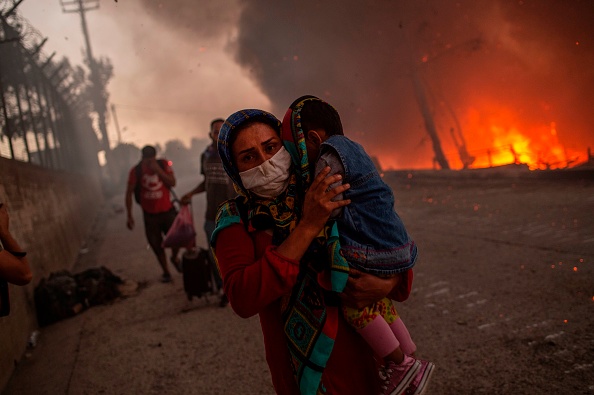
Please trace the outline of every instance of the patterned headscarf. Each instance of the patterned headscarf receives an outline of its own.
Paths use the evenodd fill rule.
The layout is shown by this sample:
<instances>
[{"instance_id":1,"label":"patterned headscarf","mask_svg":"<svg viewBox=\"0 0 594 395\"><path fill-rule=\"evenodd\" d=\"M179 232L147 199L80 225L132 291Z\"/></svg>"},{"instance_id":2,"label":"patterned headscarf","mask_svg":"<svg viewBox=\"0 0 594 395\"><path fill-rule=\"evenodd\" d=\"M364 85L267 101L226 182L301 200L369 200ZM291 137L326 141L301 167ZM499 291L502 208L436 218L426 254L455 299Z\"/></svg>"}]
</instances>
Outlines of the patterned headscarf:
<instances>
[{"instance_id":1,"label":"patterned headscarf","mask_svg":"<svg viewBox=\"0 0 594 395\"><path fill-rule=\"evenodd\" d=\"M309 160L305 143L305 134L302 127L301 118L301 111L304 105L309 101L322 101L314 96L307 95L299 98L287 110L283 119L281 137L285 146L291 155L294 164L298 170L298 176L303 189L309 187L311 181L310 166ZM312 164L314 168L316 164Z\"/></svg>"},{"instance_id":2,"label":"patterned headscarf","mask_svg":"<svg viewBox=\"0 0 594 395\"><path fill-rule=\"evenodd\" d=\"M247 195L248 191L244 188L237 168L233 160L231 144L234 140L235 134L237 130L248 122L258 120L269 125L280 135L281 129L281 122L272 114L263 110L253 109L245 109L234 113L227 118L221 128L218 136L217 145L218 151L223 163L225 170L236 186Z\"/></svg>"},{"instance_id":3,"label":"patterned headscarf","mask_svg":"<svg viewBox=\"0 0 594 395\"><path fill-rule=\"evenodd\" d=\"M297 179L298 193L301 193L301 199L310 185L312 175L309 168L315 168L315 163L310 163L305 142L305 131L303 130L301 113L305 105L309 102L323 102L323 100L311 95L304 95L294 101L285 114L283 119L281 136L285 148L291 155ZM344 258L340 253L340 245L337 227L335 221L329 221L325 229L324 242L328 250L329 254L330 267L326 268L330 270L330 284L324 282L324 286L336 292L342 292L347 281L349 268L348 264Z\"/></svg>"},{"instance_id":4,"label":"patterned headscarf","mask_svg":"<svg viewBox=\"0 0 594 395\"><path fill-rule=\"evenodd\" d=\"M231 115L224 123L219 134L218 148L225 170L233 181L240 196L221 205L217 217L217 225L213 235L214 242L219 231L234 223L243 223L248 231L273 228L273 244L278 245L284 241L296 225L301 214L301 205L306 191L310 184L309 163L299 116L303 103L299 102L287 111L282 131L279 121L271 114L261 110L252 109L239 111ZM339 299L327 290L342 291L348 275L348 265L339 253L340 249L335 222L329 222L312 243L301 261L301 269L295 286L289 299L284 301L283 312L284 329L291 357L291 364L302 395L324 394L321 377L333 347L338 327ZM244 188L233 160L231 146L237 130L254 120L260 121L270 125L281 135L285 148L291 155L293 164L288 189L275 199L261 199Z\"/></svg>"}]
</instances>

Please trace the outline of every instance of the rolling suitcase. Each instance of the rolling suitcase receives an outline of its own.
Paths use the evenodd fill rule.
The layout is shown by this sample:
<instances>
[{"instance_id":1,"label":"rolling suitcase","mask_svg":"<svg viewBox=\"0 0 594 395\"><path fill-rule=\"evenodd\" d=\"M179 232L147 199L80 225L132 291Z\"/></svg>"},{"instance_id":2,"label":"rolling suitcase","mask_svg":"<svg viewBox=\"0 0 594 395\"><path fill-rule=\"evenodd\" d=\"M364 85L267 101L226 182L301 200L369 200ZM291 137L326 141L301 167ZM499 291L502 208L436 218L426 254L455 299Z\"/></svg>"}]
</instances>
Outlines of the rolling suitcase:
<instances>
[{"instance_id":1,"label":"rolling suitcase","mask_svg":"<svg viewBox=\"0 0 594 395\"><path fill-rule=\"evenodd\" d=\"M183 276L184 290L187 294L188 300L192 300L193 295L199 298L203 296L207 296L215 291L214 277L213 276L209 259L209 254L208 250L202 248L198 248L193 250L187 250L182 257L182 272Z\"/></svg>"}]
</instances>

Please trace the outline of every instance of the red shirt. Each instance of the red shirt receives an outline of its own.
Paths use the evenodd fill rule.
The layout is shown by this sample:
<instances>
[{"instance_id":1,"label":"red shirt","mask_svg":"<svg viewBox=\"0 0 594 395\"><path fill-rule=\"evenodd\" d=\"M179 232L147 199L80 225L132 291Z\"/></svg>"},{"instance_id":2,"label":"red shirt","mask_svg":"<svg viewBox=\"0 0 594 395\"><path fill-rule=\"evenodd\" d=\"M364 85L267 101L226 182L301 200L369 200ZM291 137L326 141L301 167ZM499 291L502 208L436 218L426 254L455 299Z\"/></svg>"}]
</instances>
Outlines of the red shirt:
<instances>
[{"instance_id":1,"label":"red shirt","mask_svg":"<svg viewBox=\"0 0 594 395\"><path fill-rule=\"evenodd\" d=\"M140 204L144 212L153 214L167 212L173 207L170 197L170 191L166 184L161 180L159 176L145 165L143 163L141 171L141 183ZM128 184L132 186L132 190L136 184L136 165L129 172ZM169 165L168 161L160 159L159 160L165 163L163 170L168 174L173 174L173 170Z\"/></svg>"},{"instance_id":2,"label":"red shirt","mask_svg":"<svg viewBox=\"0 0 594 395\"><path fill-rule=\"evenodd\" d=\"M276 393L284 395L299 394L299 390L294 378L289 362L289 353L284 332L279 299L284 295L288 295L296 281L299 269L299 262L284 257L276 252L276 247L271 245L272 236L264 231L258 231L250 236L242 224L234 224L222 230L217 237L215 249L218 262L224 281L224 288L233 309L238 315L244 318L259 314L264 339L266 358ZM333 350L321 380L329 395L355 395L376 394L380 392L377 365L370 348L358 334L340 317L338 331Z\"/></svg>"}]
</instances>

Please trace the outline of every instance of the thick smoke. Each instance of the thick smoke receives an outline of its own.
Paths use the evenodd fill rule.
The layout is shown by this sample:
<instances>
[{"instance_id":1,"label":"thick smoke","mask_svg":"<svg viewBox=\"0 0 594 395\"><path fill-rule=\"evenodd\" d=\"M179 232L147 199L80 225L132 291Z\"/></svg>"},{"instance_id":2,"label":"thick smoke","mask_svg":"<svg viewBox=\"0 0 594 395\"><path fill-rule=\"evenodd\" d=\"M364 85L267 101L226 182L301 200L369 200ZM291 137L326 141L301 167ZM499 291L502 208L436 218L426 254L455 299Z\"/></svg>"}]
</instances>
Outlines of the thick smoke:
<instances>
[{"instance_id":1,"label":"thick smoke","mask_svg":"<svg viewBox=\"0 0 594 395\"><path fill-rule=\"evenodd\" d=\"M517 128L526 128L532 124L547 125L554 121L559 129L559 138L567 146L585 151L587 144L593 145L594 63L592 24L594 9L590 1L516 1L464 0L456 2L433 0L364 2L359 0L293 1L247 0L232 7L222 8L220 1L202 2L198 8L192 0L169 1L166 8L157 2L146 0L144 4L160 15L162 21L184 33L207 34L236 34L229 42L229 49L271 100L275 114L281 118L287 106L301 94L314 94L332 103L341 114L347 135L363 143L368 151L379 156L385 165L400 167L430 167L434 153L413 88L413 80L421 81L422 92L432 112L444 151L450 157L456 152L449 131L459 121L470 149L484 149L495 143L487 131L469 129L468 116L473 113L488 118L488 112L507 111L513 114Z\"/></svg>"},{"instance_id":2,"label":"thick smoke","mask_svg":"<svg viewBox=\"0 0 594 395\"><path fill-rule=\"evenodd\" d=\"M149 15L181 33L187 35L188 40L199 38L204 39L215 38L222 35L226 35L229 30L229 26L235 23L239 12L239 8L235 1L229 0L224 1L206 0L198 2L189 0L171 0L167 1L161 0L139 0Z\"/></svg>"},{"instance_id":3,"label":"thick smoke","mask_svg":"<svg viewBox=\"0 0 594 395\"><path fill-rule=\"evenodd\" d=\"M102 1L99 9L86 14L95 57L109 56L114 68L114 78L109 82L110 103L115 104L123 141L139 145L161 143L173 139L181 139L187 146L192 138L208 139L207 134L212 119L226 116L236 109L253 102L257 106L268 106L269 101L225 48L231 34L229 26L236 26L239 13L237 8L225 9L216 1L192 2L134 0ZM40 13L47 9L49 28L58 23L63 24L65 29L42 31L50 36L49 44L62 41L57 54L63 53L61 48L68 47L77 51L84 46L77 14L61 14L59 2L36 7L34 3L24 15ZM112 116L108 123L112 145L117 137Z\"/></svg>"}]
</instances>

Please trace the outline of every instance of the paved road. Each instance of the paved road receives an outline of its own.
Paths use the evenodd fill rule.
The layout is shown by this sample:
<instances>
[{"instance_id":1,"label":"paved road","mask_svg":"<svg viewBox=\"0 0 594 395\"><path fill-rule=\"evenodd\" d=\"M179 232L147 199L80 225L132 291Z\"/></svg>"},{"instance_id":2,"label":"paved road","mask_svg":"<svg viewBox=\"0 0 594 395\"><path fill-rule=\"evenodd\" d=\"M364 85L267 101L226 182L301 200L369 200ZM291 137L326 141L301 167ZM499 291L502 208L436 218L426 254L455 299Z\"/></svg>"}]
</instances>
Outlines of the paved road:
<instances>
[{"instance_id":1,"label":"paved road","mask_svg":"<svg viewBox=\"0 0 594 395\"><path fill-rule=\"evenodd\" d=\"M386 176L395 187L398 207L421 252L411 299L401 306L401 313L411 328L422 356L434 360L438 366L431 387L430 394L594 394L594 182L498 178L437 178L412 175L412 179Z\"/></svg>"},{"instance_id":2,"label":"paved road","mask_svg":"<svg viewBox=\"0 0 594 395\"><path fill-rule=\"evenodd\" d=\"M429 394L594 394L594 182L564 182L510 179L436 178L412 174L412 178L387 173L386 180L395 188L397 209L421 249L411 299L397 306L417 343L420 356L434 361L437 366ZM73 318L42 329L37 348L31 350L18 367L4 394L272 394L257 318L244 320L235 316L230 308L220 309L215 302L186 301L179 274L173 284L160 284L157 262L147 249L142 230L126 231L124 214L116 212L121 196L106 205L89 241L89 253L82 256L75 271L102 264L123 278L147 284L137 295L89 310ZM201 228L203 196L194 200L197 229Z\"/></svg>"}]
</instances>

